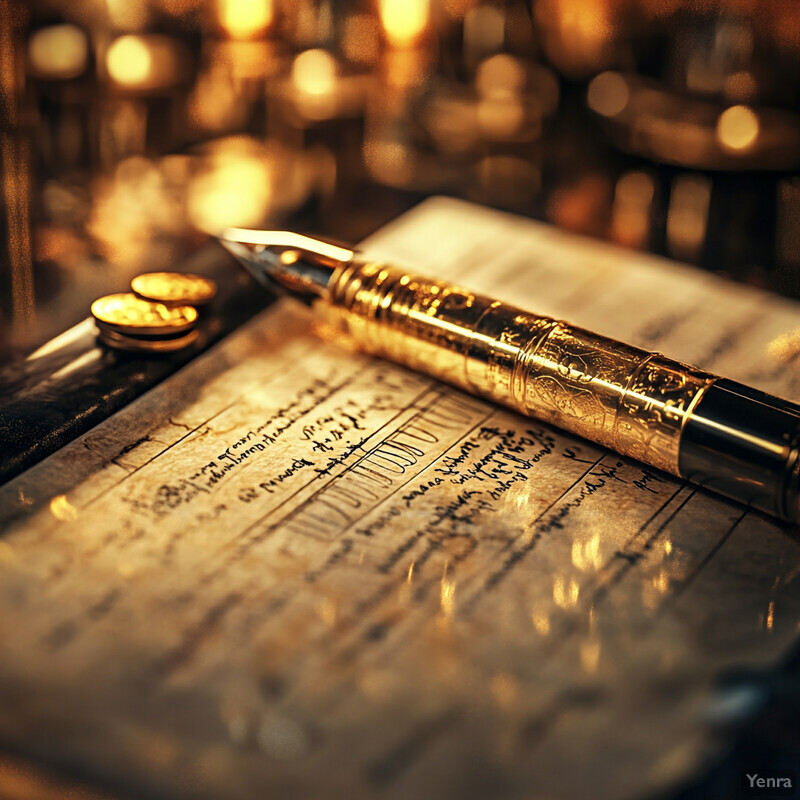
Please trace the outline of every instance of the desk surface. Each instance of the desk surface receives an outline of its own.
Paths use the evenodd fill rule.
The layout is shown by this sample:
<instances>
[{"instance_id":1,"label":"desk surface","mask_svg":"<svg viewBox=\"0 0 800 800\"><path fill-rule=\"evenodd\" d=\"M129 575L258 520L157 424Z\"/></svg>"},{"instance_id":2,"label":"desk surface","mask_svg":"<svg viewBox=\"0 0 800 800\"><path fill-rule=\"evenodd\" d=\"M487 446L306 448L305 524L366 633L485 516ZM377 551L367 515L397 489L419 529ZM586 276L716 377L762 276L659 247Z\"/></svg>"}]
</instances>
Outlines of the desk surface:
<instances>
[{"instance_id":1,"label":"desk surface","mask_svg":"<svg viewBox=\"0 0 800 800\"><path fill-rule=\"evenodd\" d=\"M643 778L648 766L629 752L628 775L615 775L607 763L603 772L603 747L613 753L618 741L636 743L636 731L608 729L609 723L650 720L639 745L646 750L653 723L667 729L678 721L694 720L688 729L713 745L704 759L677 749L678 762L667 760L672 796L682 790L675 782L692 764L703 783L685 790L686 797L734 796L744 769L787 766L797 760L798 746L790 725L797 707L797 659L792 660L792 641L796 644L797 592L792 582L792 553L796 564L796 532L755 515L744 520L742 510L700 494L689 493L677 482L655 477L643 499L624 516L602 511L604 501L595 488L612 473L624 482L644 473L634 462L601 464L602 473L592 478L592 492L582 493L580 475L571 499L592 495L601 513L582 517L584 522L553 526L547 517L549 544L539 549L534 559L527 558L526 532L504 544L491 507L482 507L480 555L448 560L434 547L411 556L410 567L401 548L390 562L380 548L385 545L401 545L410 528L425 530L437 519L440 526L445 518L435 508L415 511L395 531L390 524L394 494L360 526L373 532L363 540L363 562L343 544L355 535L332 539L307 538L299 551L296 536L263 538L258 525L244 542L255 557L248 562L231 561L238 572L227 577L223 593L209 586L188 605L181 606L180 585L196 582L197 570L211 569L218 555L224 555L235 520L213 526L216 535L208 540L208 514L222 514L219 504L192 510L188 517L173 520L158 503L152 526L130 544L125 569L137 574L137 559L148 577L131 580L116 561L119 545L111 542L126 518L113 493L129 505L164 478L147 474L187 465L208 449L207 460L237 466L227 472L235 484L225 489L225 497L238 497L238 522L257 505L243 501L241 493L257 469L264 488L262 511L271 513L271 495L296 475L288 468L280 482L263 477L277 462L246 460L239 451L223 458L216 441L243 441L236 431L249 429L249 411L231 396L230 387L251 387L260 394L255 413L275 402L283 415L310 394L281 400L286 392L293 397L319 368L302 377L310 358L327 364L326 385L341 394L343 388L353 396L330 397L316 383L309 384L321 402L332 402L331 414L344 401L363 405L365 432L385 429L388 397L382 403L364 402L377 387L393 381L395 395L427 396L431 403L418 401L422 415L438 403L451 403L449 417L470 426L484 415L494 420L469 448L481 454L497 429L514 438L520 419L420 382L420 377L366 362L348 379L336 377L336 371L352 371L352 360L307 337L306 318L279 308L229 339L120 415L81 439L89 448L76 444L6 487L5 500L14 500L15 513L8 515L4 568L16 557L17 563L4 584L0 628L7 642L15 630L18 647L0 665L0 689L7 700L0 715L3 744L17 756L69 771L124 797L197 796L200 776L208 782L201 791L219 797L223 785L230 796L249 797L261 781L297 787L302 763L311 764L311 783L333 778L341 785L361 786L356 763L360 752L368 756L367 785L393 796L415 784L418 795L442 789L437 796L446 796L459 786L470 796L519 796L541 787L541 759L554 764L554 755L590 771L601 781L595 785L598 796L612 796L615 783L628 783L629 793L636 787L635 771L640 770L639 790L659 784ZM471 261L460 252L450 266L463 272L471 265L477 270L468 275L471 284L480 279L481 241L496 241L498 224L508 235L519 223L507 218L489 218L460 208L454 237L441 237L441 217L433 214L402 223L374 241L375 252L394 259L444 264L446 250L469 228ZM362 653L361 646L342 649L349 635L347 595L367 592L368 597L391 583L398 568L404 583L421 589L434 580L436 597L400 595L395 605L365 606L353 621L353 632L361 630L370 646ZM623 540L639 526L637 514L650 505L655 513L650 546L622 551L623 558L609 552L610 560L596 574L584 568L594 552L583 533L601 533L598 542ZM492 563L492 549L515 554L514 564L523 563L500 593L508 602L474 600L484 567ZM645 705L626 711L624 703L612 702L620 675L637 662L633 655L641 648L644 684L632 685L630 697L647 698L647 682L660 674L660 689ZM589 451L555 431L541 432L540 451L546 438L546 462L554 449L561 453L548 468L568 469L588 457ZM343 642L332 641L330 655L312 647L298 660L291 653L304 639L289 634L301 623L321 635L335 624L342 613ZM578 292L562 292L553 280L542 282L552 265L533 260L536 294L541 305L585 301ZM611 607L599 592L604 578L615 574L623 585L650 577L657 581L642 596L642 608L623 592ZM230 613L236 625L249 625L261 642L256 665L242 651L236 628L216 631ZM761 606L760 585L770 576L774 617L748 623L748 614ZM247 377L249 359L264 366L292 364L293 379L262 379L269 369ZM737 579L746 591L728 596L711 593L715 586L725 586L724 564L743 570ZM577 672L569 660L545 666L553 657L546 643L552 626L558 636L558 648L578 655ZM455 469L464 446L447 441L434 463L447 470ZM675 338L674 346L700 346L717 358L728 359L716 336L711 349L694 330L689 339ZM531 239L502 265L513 280L524 276L519 270L520 253L530 257L538 245ZM157 563L170 554L159 549L168 527L188 540L169 545L174 559L167 575ZM641 335L668 328L664 320L673 319L672 331L692 322L664 315L659 326L641 327L641 320L621 319L616 324L631 324ZM579 771L567 781L549 783L550 796L573 797L582 778ZM159 448L172 434L181 442L191 435L178 461L165 461ZM545 580L549 595L540 597L546 614L530 619L530 594ZM269 604L269 595L282 586L299 588L294 605ZM119 519L85 501L99 489L109 494L108 509L120 508ZM769 540L785 553L786 574L770 572L776 551L761 546ZM746 719L751 721L726 760L724 739ZM768 298L736 297L736 289L727 300L743 309L760 307ZM733 604L739 604L744 627L725 624L712 627L704 623L723 622ZM302 687L313 694L283 695L295 680L285 667L295 663ZM155 682L146 665L161 652L155 663L167 666L169 680ZM346 737L338 746L341 761L330 761L331 733L338 728ZM705 631L709 653L701 658L698 642L686 637L688 631ZM314 532L294 515L284 525L302 537ZM208 410L230 415L225 424L202 427ZM451 514L453 535L464 532L466 510ZM579 759L569 739L578 732L590 748ZM467 751L474 762L470 772L476 782L463 786L463 761ZM250 737L251 709L248 697L265 717ZM797 310L777 302L767 323L785 313L790 320ZM652 631L664 623L675 634L674 647ZM687 591L686 568L695 576L698 568L713 567ZM109 703L105 713L87 707L85 715L79 710L99 696ZM136 476L120 494L113 479L115 473ZM565 536L574 536L571 560L558 555ZM13 520L22 509L15 497L32 505L30 521ZM641 626L641 640L632 643L623 628L627 624ZM695 699L701 704L703 724L693 716L683 717ZM212 737L220 712L228 729L222 740ZM346 689L352 676L364 695L358 703ZM411 505L434 489L428 484L408 495ZM319 459L312 451L293 451L295 462ZM140 620L128 613L135 608L161 610ZM597 604L584 608L570 597L596 596ZM58 589L35 576L58 572ZM445 670L440 675L418 672L422 656L430 669ZM295 759L300 741L310 748L307 759ZM202 641L213 658L195 660ZM656 544L659 556L650 575L647 565ZM458 681L446 680L448 665L457 667ZM498 457L487 451L470 469ZM287 608L294 610L295 624L280 618ZM43 644L49 651L47 664L36 655ZM521 452L536 451L536 443L520 443ZM594 313L610 314L601 297ZM274 622L276 627L266 638L258 631ZM446 621L463 601L463 616ZM422 436L414 417L407 431ZM109 537L107 548L95 546L100 535ZM754 557L748 561L737 554L742 547ZM660 619L655 613L665 601L668 610ZM707 539L708 555L694 548ZM650 656L676 659L675 663L653 661ZM187 766L179 782L176 762ZM616 255L604 268L619 269ZM38 600L30 590L35 584L43 594ZM607 651L619 657L603 665ZM782 663L790 666L783 674L773 669ZM397 730L375 720L394 720ZM117 677L129 673L125 690ZM255 666L258 686L249 686ZM333 595L337 582L341 580L342 595ZM620 630L617 619L622 613L627 621ZM278 717L270 716L273 706L282 710ZM212 392L204 401L198 388ZM304 446L302 434L291 447ZM84 477L70 476L70 465ZM682 285L689 286L693 279L688 273ZM625 296L606 301L627 303ZM265 542L270 554L258 553ZM715 562L721 546L724 559ZM473 442L469 428L464 441ZM41 640L36 631L50 632ZM347 714L334 710L341 703ZM331 667L320 672L314 664ZM761 365L764 380L770 371ZM58 565L72 563L66 572ZM347 653L355 672L349 672ZM433 415L441 422L449 415ZM570 639L570 629L581 635ZM23 616L28 628L18 625ZM474 706L463 702L468 695ZM720 639L722 628L730 632Z\"/></svg>"}]
</instances>

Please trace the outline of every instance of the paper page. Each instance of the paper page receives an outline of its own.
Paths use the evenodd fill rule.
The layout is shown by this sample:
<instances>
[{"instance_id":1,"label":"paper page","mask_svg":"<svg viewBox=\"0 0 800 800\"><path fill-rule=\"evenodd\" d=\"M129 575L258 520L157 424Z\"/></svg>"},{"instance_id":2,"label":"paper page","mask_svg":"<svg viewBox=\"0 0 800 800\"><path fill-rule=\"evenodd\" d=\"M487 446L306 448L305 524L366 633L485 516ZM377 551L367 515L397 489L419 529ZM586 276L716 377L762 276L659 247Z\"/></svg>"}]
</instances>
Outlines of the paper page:
<instances>
[{"instance_id":1,"label":"paper page","mask_svg":"<svg viewBox=\"0 0 800 800\"><path fill-rule=\"evenodd\" d=\"M312 313L284 300L124 410L0 490L0 746L62 766L130 796L169 798L637 798L684 778L714 751L711 723L719 721L717 681L729 668L771 666L798 639L800 547L795 529L553 428L509 412L390 363L365 357L320 333ZM538 224L447 199L423 204L366 242L367 252L795 399L799 397L800 305L666 262L570 236Z\"/></svg>"}]
</instances>

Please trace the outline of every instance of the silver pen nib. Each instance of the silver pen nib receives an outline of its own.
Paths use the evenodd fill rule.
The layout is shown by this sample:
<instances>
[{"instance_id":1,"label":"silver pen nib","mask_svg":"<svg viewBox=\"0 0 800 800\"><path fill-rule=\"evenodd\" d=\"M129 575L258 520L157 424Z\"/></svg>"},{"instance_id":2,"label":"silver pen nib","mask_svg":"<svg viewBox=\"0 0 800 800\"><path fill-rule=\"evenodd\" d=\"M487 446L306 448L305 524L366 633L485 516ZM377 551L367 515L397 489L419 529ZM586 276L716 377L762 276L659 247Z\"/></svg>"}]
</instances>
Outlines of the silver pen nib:
<instances>
[{"instance_id":1,"label":"silver pen nib","mask_svg":"<svg viewBox=\"0 0 800 800\"><path fill-rule=\"evenodd\" d=\"M287 231L269 231L238 228L226 228L218 238L221 244L241 262L259 283L272 290L279 287L309 302L315 298L326 296L330 280L336 268L351 261L356 251L335 245L307 236Z\"/></svg>"}]
</instances>

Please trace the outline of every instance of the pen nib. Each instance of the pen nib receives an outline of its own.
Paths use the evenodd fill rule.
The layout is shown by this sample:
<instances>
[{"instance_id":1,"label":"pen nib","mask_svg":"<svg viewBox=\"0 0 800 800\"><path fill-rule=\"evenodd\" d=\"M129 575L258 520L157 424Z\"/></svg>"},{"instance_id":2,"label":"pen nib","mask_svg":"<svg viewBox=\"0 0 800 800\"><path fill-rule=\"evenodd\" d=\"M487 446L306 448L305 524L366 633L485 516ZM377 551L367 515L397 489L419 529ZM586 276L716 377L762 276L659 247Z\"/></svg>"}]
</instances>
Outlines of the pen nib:
<instances>
[{"instance_id":1,"label":"pen nib","mask_svg":"<svg viewBox=\"0 0 800 800\"><path fill-rule=\"evenodd\" d=\"M242 263L258 282L270 289L282 288L292 294L308 301L325 296L332 276L337 267L349 262L354 256L353 250L289 231L269 231L238 228L228 228L221 233L217 240Z\"/></svg>"}]
</instances>

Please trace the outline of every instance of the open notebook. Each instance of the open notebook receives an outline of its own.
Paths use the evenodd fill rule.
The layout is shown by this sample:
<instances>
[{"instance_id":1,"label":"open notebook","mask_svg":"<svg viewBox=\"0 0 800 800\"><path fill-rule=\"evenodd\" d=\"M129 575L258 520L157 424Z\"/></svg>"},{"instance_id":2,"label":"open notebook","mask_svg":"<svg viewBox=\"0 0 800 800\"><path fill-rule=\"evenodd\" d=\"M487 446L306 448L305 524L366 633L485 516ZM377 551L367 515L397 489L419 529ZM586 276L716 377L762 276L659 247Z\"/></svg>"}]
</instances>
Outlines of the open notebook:
<instances>
[{"instance_id":1,"label":"open notebook","mask_svg":"<svg viewBox=\"0 0 800 800\"><path fill-rule=\"evenodd\" d=\"M564 433L388 363L363 357L320 329L311 312L285 299L122 411L0 490L0 746L65 766L133 797L186 798L582 798L640 797L674 785L708 760L720 743L714 732L731 704L717 683L732 668L774 665L800 637L800 543L795 529ZM366 241L366 252L789 397L800 398L800 305L667 262L566 235L540 224L455 201L433 198Z\"/></svg>"}]
</instances>

